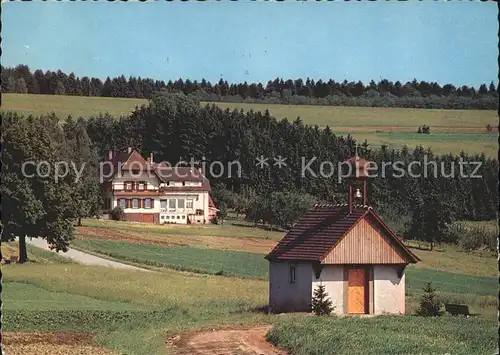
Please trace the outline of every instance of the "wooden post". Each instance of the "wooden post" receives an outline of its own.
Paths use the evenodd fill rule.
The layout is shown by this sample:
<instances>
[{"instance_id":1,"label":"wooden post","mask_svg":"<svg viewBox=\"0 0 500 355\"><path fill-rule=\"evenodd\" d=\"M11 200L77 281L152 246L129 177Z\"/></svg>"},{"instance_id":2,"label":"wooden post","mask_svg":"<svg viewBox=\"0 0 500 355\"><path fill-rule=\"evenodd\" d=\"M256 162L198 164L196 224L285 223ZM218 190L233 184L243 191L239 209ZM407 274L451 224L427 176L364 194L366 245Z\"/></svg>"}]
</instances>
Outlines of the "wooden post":
<instances>
[{"instance_id":1,"label":"wooden post","mask_svg":"<svg viewBox=\"0 0 500 355\"><path fill-rule=\"evenodd\" d=\"M367 200L366 196L367 192L367 184L365 179L363 182L363 205L365 206L367 204Z\"/></svg>"},{"instance_id":2,"label":"wooden post","mask_svg":"<svg viewBox=\"0 0 500 355\"><path fill-rule=\"evenodd\" d=\"M348 205L349 213L352 213L353 206L352 189L352 184L350 181L349 186L348 201Z\"/></svg>"}]
</instances>

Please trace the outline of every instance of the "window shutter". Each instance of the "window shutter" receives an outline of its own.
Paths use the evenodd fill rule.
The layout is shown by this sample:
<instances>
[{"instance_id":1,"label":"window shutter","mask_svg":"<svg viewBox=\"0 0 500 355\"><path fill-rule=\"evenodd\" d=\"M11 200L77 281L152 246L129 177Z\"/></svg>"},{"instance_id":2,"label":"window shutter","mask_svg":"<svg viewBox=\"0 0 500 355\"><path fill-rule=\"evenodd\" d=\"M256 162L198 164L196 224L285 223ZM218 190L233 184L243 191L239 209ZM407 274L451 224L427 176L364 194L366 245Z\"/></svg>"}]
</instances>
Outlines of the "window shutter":
<instances>
[{"instance_id":1,"label":"window shutter","mask_svg":"<svg viewBox=\"0 0 500 355\"><path fill-rule=\"evenodd\" d=\"M120 206L121 204L120 205L120 200L118 197L116 206Z\"/></svg>"},{"instance_id":2,"label":"window shutter","mask_svg":"<svg viewBox=\"0 0 500 355\"><path fill-rule=\"evenodd\" d=\"M130 199L126 199L126 207L129 208L131 207L131 200Z\"/></svg>"}]
</instances>

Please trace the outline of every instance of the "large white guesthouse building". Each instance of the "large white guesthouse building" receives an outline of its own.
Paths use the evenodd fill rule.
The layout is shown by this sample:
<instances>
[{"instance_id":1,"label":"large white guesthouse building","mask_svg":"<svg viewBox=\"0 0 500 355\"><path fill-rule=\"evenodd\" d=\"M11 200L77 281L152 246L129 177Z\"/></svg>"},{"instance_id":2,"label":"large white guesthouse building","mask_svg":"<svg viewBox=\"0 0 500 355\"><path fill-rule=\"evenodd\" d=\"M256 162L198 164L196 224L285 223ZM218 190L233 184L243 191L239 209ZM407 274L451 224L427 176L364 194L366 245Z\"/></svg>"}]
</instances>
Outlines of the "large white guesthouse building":
<instances>
[{"instance_id":1,"label":"large white guesthouse building","mask_svg":"<svg viewBox=\"0 0 500 355\"><path fill-rule=\"evenodd\" d=\"M210 195L211 188L208 180L199 169L188 167L172 167L162 163L154 163L153 153L147 161L135 150L129 148L127 152L109 152L108 160L102 163L101 171L102 191L105 213L118 206L124 208L124 220L159 224L172 223L184 224L191 223L207 223L215 216L217 211Z\"/></svg>"}]
</instances>

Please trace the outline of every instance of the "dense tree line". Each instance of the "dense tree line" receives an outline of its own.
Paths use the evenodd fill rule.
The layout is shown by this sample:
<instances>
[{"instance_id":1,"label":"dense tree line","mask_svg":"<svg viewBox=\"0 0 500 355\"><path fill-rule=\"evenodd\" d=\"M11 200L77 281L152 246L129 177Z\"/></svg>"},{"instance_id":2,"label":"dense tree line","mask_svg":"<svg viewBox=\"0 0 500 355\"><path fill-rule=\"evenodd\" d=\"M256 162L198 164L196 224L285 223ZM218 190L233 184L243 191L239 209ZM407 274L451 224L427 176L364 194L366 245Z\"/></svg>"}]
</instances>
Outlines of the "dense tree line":
<instances>
[{"instance_id":1,"label":"dense tree line","mask_svg":"<svg viewBox=\"0 0 500 355\"><path fill-rule=\"evenodd\" d=\"M224 110L214 105L201 106L194 97L181 94L158 93L154 96L149 105L136 109L130 117L114 118L108 115L89 118L86 132L95 144L101 157L105 157L109 149L125 149L129 146L135 147L146 157L152 152L158 161L167 161L173 164L182 159L189 161L191 157L204 163L213 184L223 184L226 189L242 196L247 200L233 203L233 198L226 199L225 203L231 208L250 211L251 202L262 201L254 196L264 196L268 199L280 199L288 203L294 199L290 196L273 196L276 192L306 194L313 196L317 201L345 202L347 188L345 179L338 183L336 166L354 154L356 142L351 136L338 136L328 127L321 129L316 126L304 125L299 117L293 122L272 118L268 112L249 112ZM420 220L429 220L437 216L445 222L452 219L485 220L495 219L498 206L497 182L499 162L484 155L451 154L436 156L431 150L418 146L411 150L405 147L399 150L383 146L379 149L372 149L365 141L358 150L361 155L377 164L380 170L383 162L400 161L406 172L411 161L419 161L421 166L412 165L412 173L421 177L412 177L407 174L402 177L397 177L399 173L390 165L385 167L385 177L378 177L369 183L369 202L388 218L406 230L412 216ZM476 166L460 162L479 162L482 166L475 174L481 178L469 178ZM275 167L273 158L280 156L286 157L286 166ZM268 166L258 167L256 159L262 155L269 158ZM225 173L218 177L220 169L218 165L213 165L212 175L209 169L211 162L223 162ZM424 230L443 232L437 222ZM421 230L414 226L411 233L416 237ZM333 166L335 172L330 176L331 171L325 161ZM448 175L453 171L453 177L446 177L443 173ZM238 160L239 166L230 163ZM319 176L322 168L325 177ZM428 178L423 178L426 170ZM241 178L237 175L240 168Z\"/></svg>"},{"instance_id":2,"label":"dense tree line","mask_svg":"<svg viewBox=\"0 0 500 355\"><path fill-rule=\"evenodd\" d=\"M9 241L19 237L19 262L25 262L28 258L25 237L46 239L50 246L56 249L65 251L73 234L74 224L84 217L90 217L98 214L101 207L100 189L97 178L98 157L86 132L86 123L82 119L77 121L69 119L62 123L56 116L24 117L9 113L2 113L2 182L0 189L2 200L1 241ZM68 170L64 167L66 162Z\"/></svg>"},{"instance_id":3,"label":"dense tree line","mask_svg":"<svg viewBox=\"0 0 500 355\"><path fill-rule=\"evenodd\" d=\"M151 98L155 91L164 90L173 93L183 93L187 95L195 95L200 101L211 101L327 105L340 106L432 108L461 109L481 109L496 110L498 106L498 89L492 82L481 84L478 88L448 84L442 86L434 82L416 81L402 83L398 81L394 82L384 79L377 83L373 80L369 83L327 80L297 79L293 80L277 78L264 85L260 83L230 83L221 79L215 84L204 79L197 81L179 79L175 81L166 81L137 77L108 77L104 82L98 78L78 77L72 73L68 75L60 70L54 71L31 70L25 64L13 68L2 67L1 80L2 92L111 97L136 98Z\"/></svg>"}]
</instances>

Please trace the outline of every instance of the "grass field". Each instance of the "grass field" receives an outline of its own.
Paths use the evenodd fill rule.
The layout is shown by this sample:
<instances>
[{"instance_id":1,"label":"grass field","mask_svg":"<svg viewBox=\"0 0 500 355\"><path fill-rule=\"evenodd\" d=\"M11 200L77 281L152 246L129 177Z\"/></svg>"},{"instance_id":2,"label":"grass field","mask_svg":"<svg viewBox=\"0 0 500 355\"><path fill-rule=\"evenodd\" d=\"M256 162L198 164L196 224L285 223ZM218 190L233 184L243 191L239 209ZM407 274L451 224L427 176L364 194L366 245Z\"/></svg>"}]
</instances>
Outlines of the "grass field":
<instances>
[{"instance_id":1,"label":"grass field","mask_svg":"<svg viewBox=\"0 0 500 355\"><path fill-rule=\"evenodd\" d=\"M136 263L159 267L165 267L177 270L195 272L205 274L217 274L230 276L247 277L266 279L268 267L267 262L262 254L201 248L197 248L186 246L174 246L164 247L156 245L144 244L139 244L96 239L94 240L75 240L73 244L77 248L113 257L113 258Z\"/></svg>"},{"instance_id":2,"label":"grass field","mask_svg":"<svg viewBox=\"0 0 500 355\"><path fill-rule=\"evenodd\" d=\"M278 321L268 334L268 339L276 345L286 349L293 349L293 355L353 354L451 354L455 355L484 354L494 354L498 348L497 337L497 324L492 320L445 316L438 318L398 317L365 319L353 318L340 319L336 318L314 317L303 317L299 316Z\"/></svg>"},{"instance_id":3,"label":"grass field","mask_svg":"<svg viewBox=\"0 0 500 355\"><path fill-rule=\"evenodd\" d=\"M27 245L27 249L31 262L38 263L71 263L70 260L52 252L47 251L34 247L30 245ZM2 241L1 246L2 255L3 259L8 260L12 257L17 257L19 253L18 252L18 247L17 243L11 242L6 243Z\"/></svg>"},{"instance_id":4,"label":"grass field","mask_svg":"<svg viewBox=\"0 0 500 355\"><path fill-rule=\"evenodd\" d=\"M166 354L164 343L166 336L189 330L203 329L229 323L250 323L268 321L268 316L251 310L265 304L267 284L263 281L189 274L172 271L148 274L130 271L78 265L44 264L29 263L22 265L7 265L2 267L4 274L3 316L4 332L15 331L72 331L97 333L96 343L101 346L117 350L122 354Z\"/></svg>"},{"instance_id":5,"label":"grass field","mask_svg":"<svg viewBox=\"0 0 500 355\"><path fill-rule=\"evenodd\" d=\"M431 280L443 301L465 302L478 317L459 319L445 316L439 319L425 319L414 317L401 317L322 319L298 315L270 316L256 310L268 303L267 262L263 257L265 252L241 252L232 242L241 244L243 250L248 245L274 243L265 230L239 226L240 221L229 221L225 226L158 226L125 222L84 220L84 226L77 229L76 247L136 263L156 266L154 274L63 263L64 259L30 248L30 258L36 261L21 265L17 264L3 265L4 279L4 331L67 331L90 332L97 334L93 341L98 346L116 350L122 354L170 354L164 343L167 337L184 332L216 328L226 324L277 324L270 334L270 339L281 347L294 349L294 354L357 353L415 353L414 348L423 353L442 353L443 349L454 354L489 354L496 338L495 328L497 279L495 258L485 258L452 250L432 251L414 250L424 260L417 267L411 266L407 269L407 307L409 314L416 308L422 287ZM16 255L15 245L2 243L2 251L7 255ZM425 339L422 348L416 347L417 339ZM282 236L284 232L272 232L273 239ZM184 245L169 243L185 238ZM128 236L134 240L130 243L123 241ZM224 276L216 276L221 270Z\"/></svg>"},{"instance_id":6,"label":"grass field","mask_svg":"<svg viewBox=\"0 0 500 355\"><path fill-rule=\"evenodd\" d=\"M187 246L174 246L166 247L155 245L130 243L105 240L75 240L74 245L80 249L87 250L118 259L146 265L157 266L206 274L219 274L231 276L256 278L266 280L268 276L268 263L263 254L211 249L196 248ZM475 295L482 296L494 296L497 288L497 281L496 277L475 276L436 270L427 268L423 265L419 269L411 266L407 268L407 290L411 293L419 293L428 281L432 281L440 291L452 294L466 294L473 290Z\"/></svg>"},{"instance_id":7,"label":"grass field","mask_svg":"<svg viewBox=\"0 0 500 355\"><path fill-rule=\"evenodd\" d=\"M223 226L209 224L205 225L168 225L162 226L136 223L132 222L88 219L83 221L83 227L77 228L76 235L78 240L76 244L94 239L144 244L167 247L174 246L187 246L195 248L206 248L233 251L245 251L253 254L257 253L265 254L273 248L276 242L285 235L285 231L270 231L260 228L253 228L241 220L229 218ZM491 257L483 257L474 253L465 253L452 246L443 246L433 251L414 249L414 251L423 261L413 267L422 268L447 272L451 270L460 274L476 276L497 276L496 259ZM496 221L488 221L486 222L466 222L472 225L480 225L492 231L497 231Z\"/></svg>"},{"instance_id":8,"label":"grass field","mask_svg":"<svg viewBox=\"0 0 500 355\"><path fill-rule=\"evenodd\" d=\"M74 118L96 116L107 112L117 118L123 115L128 115L134 110L136 106L147 104L147 100L141 99L115 98L96 97L45 95L23 94L18 94L4 93L2 96L2 111L13 111L27 115L38 116L42 114L47 114L54 113L61 118L66 118L69 114Z\"/></svg>"},{"instance_id":9,"label":"grass field","mask_svg":"<svg viewBox=\"0 0 500 355\"><path fill-rule=\"evenodd\" d=\"M204 224L206 225L174 225L170 224L159 226L158 225L120 221L104 220L85 220L85 226L92 227L98 227L133 232L144 232L161 235L203 236L231 237L232 238L253 238L279 240L283 237L284 231L269 231L261 228L253 227L249 223L239 220L227 220L224 225Z\"/></svg>"},{"instance_id":10,"label":"grass field","mask_svg":"<svg viewBox=\"0 0 500 355\"><path fill-rule=\"evenodd\" d=\"M398 148L405 144L411 149L418 145L431 148L437 153L459 153L462 149L467 153L483 153L496 158L498 150L496 133L487 134L485 128L488 123L495 128L498 124L497 113L493 111L477 110L448 110L426 109L382 108L348 107L236 103L215 103L222 108L262 111L268 108L271 114L279 119L287 118L292 121L299 116L307 124L331 127L334 133L341 135L351 134L359 141L367 140L371 144L377 146L385 144L391 147ZM4 94L2 98L2 110L14 111L35 115L54 112L61 117L66 117L70 114L74 117L87 117L107 112L116 117L129 114L137 106L147 104L147 100L136 99L40 95ZM431 135L415 134L418 126L425 124L431 126Z\"/></svg>"}]
</instances>

